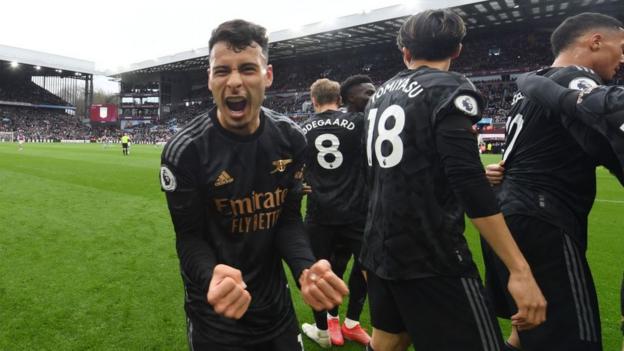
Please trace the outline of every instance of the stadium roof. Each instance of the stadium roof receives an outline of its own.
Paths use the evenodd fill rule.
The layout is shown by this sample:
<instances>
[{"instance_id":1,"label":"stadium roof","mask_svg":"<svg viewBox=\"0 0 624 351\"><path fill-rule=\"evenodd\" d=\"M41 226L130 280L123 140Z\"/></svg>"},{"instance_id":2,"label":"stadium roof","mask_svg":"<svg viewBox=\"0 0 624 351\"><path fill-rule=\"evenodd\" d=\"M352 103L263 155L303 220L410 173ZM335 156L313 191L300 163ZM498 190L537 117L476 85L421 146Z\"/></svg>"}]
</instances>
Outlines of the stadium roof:
<instances>
[{"instance_id":1,"label":"stadium roof","mask_svg":"<svg viewBox=\"0 0 624 351\"><path fill-rule=\"evenodd\" d=\"M306 25L298 29L291 29L274 32L269 35L270 59L273 62L290 58L329 53L377 45L394 43L398 29L409 15L431 7L426 5L429 1L413 2L417 5L398 5ZM441 8L450 8L464 18L470 35L479 35L482 31L507 30L519 27L537 29L552 29L565 17L585 11L592 11L619 15L624 14L624 0L565 0L561 1L541 0L492 0L482 1L460 0L437 0L435 6ZM124 74L139 74L169 71L187 71L207 68L208 48L202 48L131 65L130 70L114 74L117 78Z\"/></svg>"},{"instance_id":2,"label":"stadium roof","mask_svg":"<svg viewBox=\"0 0 624 351\"><path fill-rule=\"evenodd\" d=\"M73 74L77 73L84 74L96 74L94 62L57 55L3 45L0 45L0 61L7 61L7 63L15 62L19 64L24 64L39 67L45 71L47 75L59 75L65 72L65 74Z\"/></svg>"}]
</instances>

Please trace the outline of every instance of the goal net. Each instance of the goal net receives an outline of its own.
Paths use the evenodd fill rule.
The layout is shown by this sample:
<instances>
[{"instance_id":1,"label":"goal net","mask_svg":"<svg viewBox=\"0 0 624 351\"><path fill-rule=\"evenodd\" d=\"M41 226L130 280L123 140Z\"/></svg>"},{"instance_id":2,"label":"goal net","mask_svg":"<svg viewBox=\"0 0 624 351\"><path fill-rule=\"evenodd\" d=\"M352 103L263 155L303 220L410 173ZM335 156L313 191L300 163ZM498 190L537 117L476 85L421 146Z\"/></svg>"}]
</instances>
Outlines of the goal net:
<instances>
[{"instance_id":1,"label":"goal net","mask_svg":"<svg viewBox=\"0 0 624 351\"><path fill-rule=\"evenodd\" d=\"M0 132L0 142L13 142L14 140L14 132Z\"/></svg>"}]
</instances>

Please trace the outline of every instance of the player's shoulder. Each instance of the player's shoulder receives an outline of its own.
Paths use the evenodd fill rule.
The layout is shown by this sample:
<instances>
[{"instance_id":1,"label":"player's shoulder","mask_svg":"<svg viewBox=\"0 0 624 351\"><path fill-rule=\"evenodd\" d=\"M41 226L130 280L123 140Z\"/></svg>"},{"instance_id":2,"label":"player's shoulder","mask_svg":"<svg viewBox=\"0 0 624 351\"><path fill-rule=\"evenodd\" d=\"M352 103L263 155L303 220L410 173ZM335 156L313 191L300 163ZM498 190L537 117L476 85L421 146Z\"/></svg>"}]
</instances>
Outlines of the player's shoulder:
<instances>
[{"instance_id":1,"label":"player's shoulder","mask_svg":"<svg viewBox=\"0 0 624 351\"><path fill-rule=\"evenodd\" d=\"M278 112L265 107L261 107L262 112L266 118L266 122L274 125L282 132L298 134L302 136L304 135L302 128L294 121L289 117Z\"/></svg>"},{"instance_id":2,"label":"player's shoulder","mask_svg":"<svg viewBox=\"0 0 624 351\"><path fill-rule=\"evenodd\" d=\"M194 141L204 135L207 130L213 126L213 122L209 114L210 112L208 111L195 117L185 126L177 132L174 135L166 144L162 151L161 158L163 162L170 163L177 166L183 154L193 145Z\"/></svg>"},{"instance_id":3,"label":"player's shoulder","mask_svg":"<svg viewBox=\"0 0 624 351\"><path fill-rule=\"evenodd\" d=\"M479 117L484 104L483 98L478 90L475 86L467 77L460 73L449 71L443 71L432 69L428 69L424 73L422 81L430 99L430 103L434 106L434 114L437 120L448 114L459 114L464 115L476 121Z\"/></svg>"},{"instance_id":4,"label":"player's shoulder","mask_svg":"<svg viewBox=\"0 0 624 351\"><path fill-rule=\"evenodd\" d=\"M444 103L447 100L453 100L453 103L458 106L461 111L463 107L477 106L482 103L482 97L479 91L471 81L464 75L460 73L451 71L443 71L435 69L425 69L423 73L422 83L425 88L434 99ZM476 110L463 111L472 115Z\"/></svg>"},{"instance_id":5,"label":"player's shoulder","mask_svg":"<svg viewBox=\"0 0 624 351\"><path fill-rule=\"evenodd\" d=\"M434 89L452 89L450 90L460 89L470 91L478 92L478 91L472 82L464 75L460 73L451 71L445 71L429 68L423 68L419 75L419 81L425 88Z\"/></svg>"},{"instance_id":6,"label":"player's shoulder","mask_svg":"<svg viewBox=\"0 0 624 351\"><path fill-rule=\"evenodd\" d=\"M364 112L345 112L345 114L344 118L353 123L357 126L358 125L363 125L365 121L364 114Z\"/></svg>"},{"instance_id":7,"label":"player's shoulder","mask_svg":"<svg viewBox=\"0 0 624 351\"><path fill-rule=\"evenodd\" d=\"M592 69L583 66L575 65L547 69L544 74L559 84L568 88L578 90L583 90L601 85L603 85L603 82L599 75Z\"/></svg>"}]
</instances>

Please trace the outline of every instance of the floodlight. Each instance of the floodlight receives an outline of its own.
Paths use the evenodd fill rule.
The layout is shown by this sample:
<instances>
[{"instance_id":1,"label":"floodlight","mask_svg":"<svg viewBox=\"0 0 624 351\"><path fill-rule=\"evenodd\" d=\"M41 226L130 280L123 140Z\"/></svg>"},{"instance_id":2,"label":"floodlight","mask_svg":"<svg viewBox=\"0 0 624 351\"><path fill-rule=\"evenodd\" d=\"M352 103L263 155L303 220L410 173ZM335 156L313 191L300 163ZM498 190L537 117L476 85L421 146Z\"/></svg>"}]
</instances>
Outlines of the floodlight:
<instances>
[{"instance_id":1,"label":"floodlight","mask_svg":"<svg viewBox=\"0 0 624 351\"><path fill-rule=\"evenodd\" d=\"M17 68L19 65L19 63L15 61L12 61L10 64L11 67L13 68Z\"/></svg>"}]
</instances>

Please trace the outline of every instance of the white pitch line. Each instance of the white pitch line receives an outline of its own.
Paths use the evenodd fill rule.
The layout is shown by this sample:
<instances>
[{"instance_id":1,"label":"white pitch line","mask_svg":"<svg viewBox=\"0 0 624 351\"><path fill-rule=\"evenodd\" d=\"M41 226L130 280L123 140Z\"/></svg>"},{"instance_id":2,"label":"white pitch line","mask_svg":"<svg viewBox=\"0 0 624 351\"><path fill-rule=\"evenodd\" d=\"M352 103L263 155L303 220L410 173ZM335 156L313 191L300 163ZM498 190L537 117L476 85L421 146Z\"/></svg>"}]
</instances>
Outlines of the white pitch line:
<instances>
[{"instance_id":1,"label":"white pitch line","mask_svg":"<svg viewBox=\"0 0 624 351\"><path fill-rule=\"evenodd\" d=\"M613 200L599 199L594 200L597 202L614 203L620 204L624 204L624 201L620 200Z\"/></svg>"}]
</instances>

